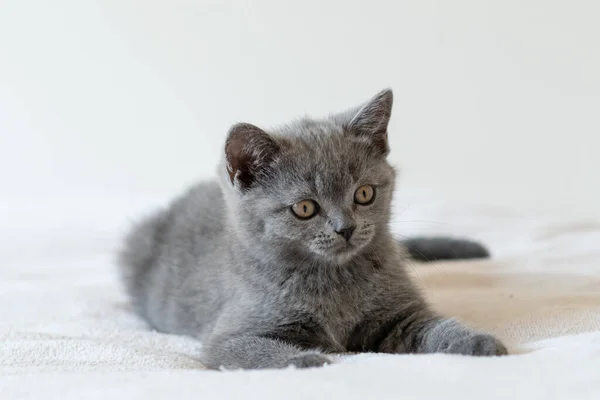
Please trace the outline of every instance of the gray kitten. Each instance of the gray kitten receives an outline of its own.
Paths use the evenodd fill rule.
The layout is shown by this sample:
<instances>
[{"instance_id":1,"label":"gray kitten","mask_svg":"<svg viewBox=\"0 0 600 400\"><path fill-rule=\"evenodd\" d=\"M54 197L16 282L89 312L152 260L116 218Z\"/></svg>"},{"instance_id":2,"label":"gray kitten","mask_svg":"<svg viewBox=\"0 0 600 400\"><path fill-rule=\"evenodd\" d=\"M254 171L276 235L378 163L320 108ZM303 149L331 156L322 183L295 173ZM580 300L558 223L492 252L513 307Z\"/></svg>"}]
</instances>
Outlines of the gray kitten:
<instances>
[{"instance_id":1,"label":"gray kitten","mask_svg":"<svg viewBox=\"0 0 600 400\"><path fill-rule=\"evenodd\" d=\"M146 219L130 233L118 259L127 289L137 312L160 332L191 335L203 340L202 362L209 368L250 368L315 367L331 362L326 353L347 352L424 353L438 352L471 355L502 355L508 353L502 343L490 335L467 328L455 320L442 317L430 309L405 271L406 252L393 238L389 228L395 172L385 159L388 153L387 129L393 98L391 90L384 90L360 108L319 120L305 118L269 132L247 123L232 126L224 148L224 161L219 171L219 182L200 183L163 210ZM409 240L409 254L421 259L486 257L485 248L471 242L440 238Z\"/></svg>"}]
</instances>

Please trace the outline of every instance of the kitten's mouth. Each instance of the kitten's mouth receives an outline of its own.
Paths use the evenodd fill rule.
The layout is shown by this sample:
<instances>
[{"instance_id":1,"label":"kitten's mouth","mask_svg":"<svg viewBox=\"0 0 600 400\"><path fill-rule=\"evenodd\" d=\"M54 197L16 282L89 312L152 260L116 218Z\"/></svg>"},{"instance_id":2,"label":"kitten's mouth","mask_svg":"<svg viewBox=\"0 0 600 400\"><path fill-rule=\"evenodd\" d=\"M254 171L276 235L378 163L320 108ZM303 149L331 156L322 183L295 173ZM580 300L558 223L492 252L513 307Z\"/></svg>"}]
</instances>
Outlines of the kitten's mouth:
<instances>
[{"instance_id":1,"label":"kitten's mouth","mask_svg":"<svg viewBox=\"0 0 600 400\"><path fill-rule=\"evenodd\" d=\"M345 253L354 249L356 247L349 242L345 242L345 243L341 245L336 247L333 251L337 254Z\"/></svg>"},{"instance_id":2,"label":"kitten's mouth","mask_svg":"<svg viewBox=\"0 0 600 400\"><path fill-rule=\"evenodd\" d=\"M345 243L339 245L332 249L331 252L334 256L338 257L339 256L350 256L356 253L361 247L356 245L349 242L345 242Z\"/></svg>"},{"instance_id":3,"label":"kitten's mouth","mask_svg":"<svg viewBox=\"0 0 600 400\"><path fill-rule=\"evenodd\" d=\"M356 255L362 250L363 250L368 242L366 241L358 240L358 244L354 241L349 242L340 240L326 248L320 248L315 252L326 258L336 262L337 263L342 263L347 261Z\"/></svg>"}]
</instances>

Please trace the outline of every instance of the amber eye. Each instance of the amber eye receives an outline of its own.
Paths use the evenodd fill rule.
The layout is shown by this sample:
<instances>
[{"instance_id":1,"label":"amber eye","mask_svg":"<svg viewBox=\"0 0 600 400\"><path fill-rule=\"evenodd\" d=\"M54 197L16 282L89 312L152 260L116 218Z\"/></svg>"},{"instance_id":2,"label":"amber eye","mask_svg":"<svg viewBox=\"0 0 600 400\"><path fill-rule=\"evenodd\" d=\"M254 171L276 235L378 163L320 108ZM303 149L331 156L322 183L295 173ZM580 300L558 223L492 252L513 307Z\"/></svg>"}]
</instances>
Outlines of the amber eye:
<instances>
[{"instance_id":1,"label":"amber eye","mask_svg":"<svg viewBox=\"0 0 600 400\"><path fill-rule=\"evenodd\" d=\"M307 219L313 217L317 213L318 209L318 205L315 201L311 200L303 200L299 202L292 205L291 210L298 218L303 219Z\"/></svg>"},{"instance_id":2,"label":"amber eye","mask_svg":"<svg viewBox=\"0 0 600 400\"><path fill-rule=\"evenodd\" d=\"M369 185L363 185L356 190L354 195L354 199L355 203L362 205L367 205L373 202L375 195L375 190L373 186Z\"/></svg>"}]
</instances>

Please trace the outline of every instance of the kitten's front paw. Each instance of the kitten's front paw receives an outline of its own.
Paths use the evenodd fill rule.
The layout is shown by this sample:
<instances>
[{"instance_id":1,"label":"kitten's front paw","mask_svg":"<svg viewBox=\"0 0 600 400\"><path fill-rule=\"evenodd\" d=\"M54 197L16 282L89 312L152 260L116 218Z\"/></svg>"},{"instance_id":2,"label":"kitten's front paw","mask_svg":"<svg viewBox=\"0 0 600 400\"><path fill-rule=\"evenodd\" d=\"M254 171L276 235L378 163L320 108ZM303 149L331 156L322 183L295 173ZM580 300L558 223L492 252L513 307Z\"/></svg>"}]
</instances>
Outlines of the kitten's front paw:
<instances>
[{"instance_id":1,"label":"kitten's front paw","mask_svg":"<svg viewBox=\"0 0 600 400\"><path fill-rule=\"evenodd\" d=\"M445 353L467 355L474 356L499 356L508 354L506 347L497 339L491 335L482 333L474 333L456 339L448 344L447 348L441 350Z\"/></svg>"},{"instance_id":2,"label":"kitten's front paw","mask_svg":"<svg viewBox=\"0 0 600 400\"><path fill-rule=\"evenodd\" d=\"M320 354L316 353L305 353L294 357L288 360L288 366L293 366L297 368L307 368L320 367L327 364L332 364L332 361L326 357Z\"/></svg>"}]
</instances>

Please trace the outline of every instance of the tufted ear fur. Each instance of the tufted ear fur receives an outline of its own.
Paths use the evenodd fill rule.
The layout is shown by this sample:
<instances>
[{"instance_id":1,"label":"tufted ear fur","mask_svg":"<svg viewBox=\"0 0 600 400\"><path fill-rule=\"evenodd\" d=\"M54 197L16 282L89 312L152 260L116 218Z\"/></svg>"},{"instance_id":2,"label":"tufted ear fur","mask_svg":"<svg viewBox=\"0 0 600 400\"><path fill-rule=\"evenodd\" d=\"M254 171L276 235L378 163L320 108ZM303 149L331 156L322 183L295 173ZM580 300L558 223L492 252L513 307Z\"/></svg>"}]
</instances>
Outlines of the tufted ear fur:
<instances>
[{"instance_id":1,"label":"tufted ear fur","mask_svg":"<svg viewBox=\"0 0 600 400\"><path fill-rule=\"evenodd\" d=\"M355 114L348 126L349 132L359 137L367 139L374 147L384 155L388 155L389 149L387 135L387 129L391 115L393 100L393 93L391 89L385 89L376 95Z\"/></svg>"},{"instance_id":2,"label":"tufted ear fur","mask_svg":"<svg viewBox=\"0 0 600 400\"><path fill-rule=\"evenodd\" d=\"M230 130L225 144L226 166L229 177L232 184L244 190L249 189L256 181L263 174L268 170L269 165L279 150L279 145L265 132L261 129L253 125L245 123L240 123L233 126Z\"/></svg>"}]
</instances>

